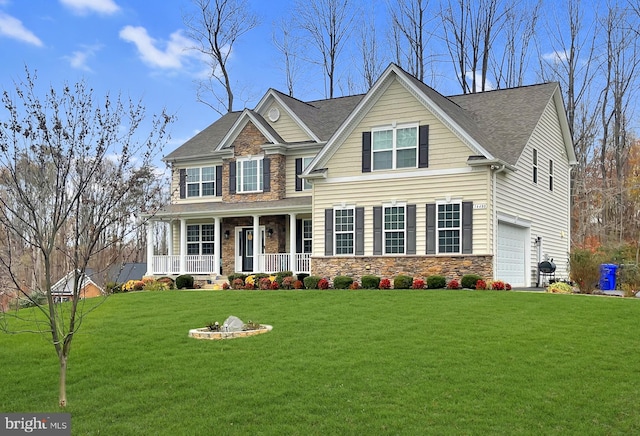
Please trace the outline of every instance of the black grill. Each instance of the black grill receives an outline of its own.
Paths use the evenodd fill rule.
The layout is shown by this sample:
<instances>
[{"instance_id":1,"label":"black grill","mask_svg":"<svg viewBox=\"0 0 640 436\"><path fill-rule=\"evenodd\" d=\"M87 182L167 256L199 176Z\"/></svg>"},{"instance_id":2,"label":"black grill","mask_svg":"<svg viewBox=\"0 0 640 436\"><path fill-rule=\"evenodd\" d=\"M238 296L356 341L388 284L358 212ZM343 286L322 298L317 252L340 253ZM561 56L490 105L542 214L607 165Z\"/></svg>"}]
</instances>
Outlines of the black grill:
<instances>
[{"instance_id":1,"label":"black grill","mask_svg":"<svg viewBox=\"0 0 640 436\"><path fill-rule=\"evenodd\" d=\"M540 273L545 274L552 274L556 271L556 266L553 261L543 261L538 264L538 266Z\"/></svg>"}]
</instances>

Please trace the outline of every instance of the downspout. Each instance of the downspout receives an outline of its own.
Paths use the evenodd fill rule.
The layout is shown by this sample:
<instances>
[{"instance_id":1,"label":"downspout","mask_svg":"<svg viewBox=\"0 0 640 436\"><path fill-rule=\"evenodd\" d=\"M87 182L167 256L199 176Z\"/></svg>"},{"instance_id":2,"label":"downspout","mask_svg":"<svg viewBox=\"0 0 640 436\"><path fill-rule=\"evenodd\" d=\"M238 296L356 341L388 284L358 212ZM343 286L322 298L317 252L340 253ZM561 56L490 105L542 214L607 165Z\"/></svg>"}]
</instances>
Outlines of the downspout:
<instances>
[{"instance_id":1,"label":"downspout","mask_svg":"<svg viewBox=\"0 0 640 436\"><path fill-rule=\"evenodd\" d=\"M492 174L492 194L491 192L492 215L493 231L492 229L493 239L492 245L493 247L493 278L496 279L497 261L497 227L498 229L496 200L497 194L497 174L505 171L507 165L503 164L501 165L493 164L490 167Z\"/></svg>"}]
</instances>

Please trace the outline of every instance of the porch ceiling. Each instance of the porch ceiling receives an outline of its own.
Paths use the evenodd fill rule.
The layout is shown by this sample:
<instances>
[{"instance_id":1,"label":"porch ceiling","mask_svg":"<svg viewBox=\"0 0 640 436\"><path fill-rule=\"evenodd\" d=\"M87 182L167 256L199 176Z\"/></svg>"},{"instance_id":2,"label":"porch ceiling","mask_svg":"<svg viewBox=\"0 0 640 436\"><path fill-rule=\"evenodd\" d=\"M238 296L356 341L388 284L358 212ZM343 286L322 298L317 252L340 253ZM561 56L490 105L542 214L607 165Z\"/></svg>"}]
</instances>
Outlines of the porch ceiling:
<instances>
[{"instance_id":1,"label":"porch ceiling","mask_svg":"<svg viewBox=\"0 0 640 436\"><path fill-rule=\"evenodd\" d=\"M240 214L252 215L253 214L259 214L263 215L270 214L281 214L293 212L300 213L307 212L311 212L312 199L309 195L305 197L299 197L268 201L259 201L243 203L212 202L200 203L191 203L171 204L163 206L154 216L155 219L183 217L215 216L224 217L238 216Z\"/></svg>"}]
</instances>

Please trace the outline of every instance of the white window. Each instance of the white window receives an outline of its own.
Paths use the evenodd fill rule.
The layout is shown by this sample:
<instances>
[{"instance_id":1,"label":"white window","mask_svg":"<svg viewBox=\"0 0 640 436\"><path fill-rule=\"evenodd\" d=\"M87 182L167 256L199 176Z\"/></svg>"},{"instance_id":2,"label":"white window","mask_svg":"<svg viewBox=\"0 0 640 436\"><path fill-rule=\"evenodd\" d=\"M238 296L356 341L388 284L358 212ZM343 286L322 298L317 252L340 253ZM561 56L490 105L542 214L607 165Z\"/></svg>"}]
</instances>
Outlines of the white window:
<instances>
[{"instance_id":1,"label":"white window","mask_svg":"<svg viewBox=\"0 0 640 436\"><path fill-rule=\"evenodd\" d=\"M239 159L236 164L237 173L236 177L237 187L237 192L245 193L252 192L261 192L263 188L263 157L258 157L260 158Z\"/></svg>"},{"instance_id":2,"label":"white window","mask_svg":"<svg viewBox=\"0 0 640 436\"><path fill-rule=\"evenodd\" d=\"M302 158L302 170L304 171L312 161L314 157L306 157ZM304 179L303 180L302 187L303 191L312 189L312 185L308 180Z\"/></svg>"},{"instance_id":3,"label":"white window","mask_svg":"<svg viewBox=\"0 0 640 436\"><path fill-rule=\"evenodd\" d=\"M201 168L188 168L186 171L186 185L187 197L215 196L215 167L203 167Z\"/></svg>"},{"instance_id":4,"label":"white window","mask_svg":"<svg viewBox=\"0 0 640 436\"><path fill-rule=\"evenodd\" d=\"M312 253L312 219L302 219L302 241L303 253Z\"/></svg>"},{"instance_id":5,"label":"white window","mask_svg":"<svg viewBox=\"0 0 640 436\"><path fill-rule=\"evenodd\" d=\"M537 185L538 179L538 158L537 149L533 149L533 183Z\"/></svg>"},{"instance_id":6,"label":"white window","mask_svg":"<svg viewBox=\"0 0 640 436\"><path fill-rule=\"evenodd\" d=\"M215 236L214 224L191 224L187 226L187 255L214 255L214 234Z\"/></svg>"},{"instance_id":7,"label":"white window","mask_svg":"<svg viewBox=\"0 0 640 436\"><path fill-rule=\"evenodd\" d=\"M334 222L335 252L336 255L347 254L354 254L355 226L355 208L336 208L334 211Z\"/></svg>"},{"instance_id":8,"label":"white window","mask_svg":"<svg viewBox=\"0 0 640 436\"><path fill-rule=\"evenodd\" d=\"M553 180L554 176L553 169L553 162L551 159L549 162L549 190L552 191L553 191Z\"/></svg>"},{"instance_id":9,"label":"white window","mask_svg":"<svg viewBox=\"0 0 640 436\"><path fill-rule=\"evenodd\" d=\"M444 203L437 205L437 229L438 253L461 253L461 203Z\"/></svg>"},{"instance_id":10,"label":"white window","mask_svg":"<svg viewBox=\"0 0 640 436\"><path fill-rule=\"evenodd\" d=\"M383 211L384 225L383 229L384 235L384 254L404 254L406 247L405 241L406 239L406 207L403 205L390 205L386 206L383 206Z\"/></svg>"},{"instance_id":11,"label":"white window","mask_svg":"<svg viewBox=\"0 0 640 436\"><path fill-rule=\"evenodd\" d=\"M417 164L418 136L418 126L414 124L410 125L400 125L392 127L377 128L372 130L372 157L373 170L379 170L401 168L415 168Z\"/></svg>"}]
</instances>

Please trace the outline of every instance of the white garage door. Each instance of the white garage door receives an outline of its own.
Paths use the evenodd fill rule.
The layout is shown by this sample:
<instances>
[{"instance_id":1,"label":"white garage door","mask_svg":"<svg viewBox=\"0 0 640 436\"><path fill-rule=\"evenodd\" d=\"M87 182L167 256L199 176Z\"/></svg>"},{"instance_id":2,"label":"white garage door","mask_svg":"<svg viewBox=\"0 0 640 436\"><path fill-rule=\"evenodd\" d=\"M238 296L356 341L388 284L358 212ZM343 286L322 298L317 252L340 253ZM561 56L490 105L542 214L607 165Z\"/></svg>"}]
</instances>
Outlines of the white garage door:
<instances>
[{"instance_id":1,"label":"white garage door","mask_svg":"<svg viewBox=\"0 0 640 436\"><path fill-rule=\"evenodd\" d=\"M528 232L526 228L519 227L502 222L498 222L497 247L496 278L509 283L513 286L519 286L521 287L526 285L526 266L525 257L527 236Z\"/></svg>"}]
</instances>

